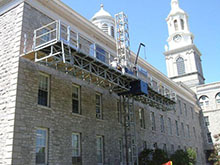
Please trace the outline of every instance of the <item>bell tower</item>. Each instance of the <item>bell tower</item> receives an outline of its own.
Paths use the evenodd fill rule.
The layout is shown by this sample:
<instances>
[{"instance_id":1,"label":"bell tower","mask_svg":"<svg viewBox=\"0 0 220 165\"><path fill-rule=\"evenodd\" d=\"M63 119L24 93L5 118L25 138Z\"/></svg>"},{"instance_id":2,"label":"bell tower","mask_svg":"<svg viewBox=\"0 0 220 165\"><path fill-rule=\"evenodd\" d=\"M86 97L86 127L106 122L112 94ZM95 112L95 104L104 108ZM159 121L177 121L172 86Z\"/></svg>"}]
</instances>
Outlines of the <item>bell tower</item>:
<instances>
[{"instance_id":1,"label":"bell tower","mask_svg":"<svg viewBox=\"0 0 220 165\"><path fill-rule=\"evenodd\" d=\"M179 0L171 0L171 11L166 19L168 27L168 31L169 35L167 41L169 46L165 45L165 53L164 53L166 60L167 69L168 77L177 82L182 82L188 86L193 87L197 85L204 84L204 80L201 62L201 53L193 43L194 37L189 28L188 20L188 16L186 12L179 7Z\"/></svg>"}]
</instances>

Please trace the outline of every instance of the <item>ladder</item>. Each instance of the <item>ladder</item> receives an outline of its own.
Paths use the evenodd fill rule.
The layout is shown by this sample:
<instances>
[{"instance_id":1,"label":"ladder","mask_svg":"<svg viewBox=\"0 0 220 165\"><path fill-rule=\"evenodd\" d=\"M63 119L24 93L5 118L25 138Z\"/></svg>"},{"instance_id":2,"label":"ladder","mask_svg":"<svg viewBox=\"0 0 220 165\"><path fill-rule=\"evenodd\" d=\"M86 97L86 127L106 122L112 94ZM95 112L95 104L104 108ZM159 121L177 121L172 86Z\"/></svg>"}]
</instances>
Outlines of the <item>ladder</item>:
<instances>
[{"instance_id":1,"label":"ladder","mask_svg":"<svg viewBox=\"0 0 220 165\"><path fill-rule=\"evenodd\" d=\"M121 105L122 105L122 109L124 120L124 139L125 157L125 165L138 165L138 150L136 136L136 122L134 106L134 100L132 96L128 95L125 95L120 97Z\"/></svg>"}]
</instances>

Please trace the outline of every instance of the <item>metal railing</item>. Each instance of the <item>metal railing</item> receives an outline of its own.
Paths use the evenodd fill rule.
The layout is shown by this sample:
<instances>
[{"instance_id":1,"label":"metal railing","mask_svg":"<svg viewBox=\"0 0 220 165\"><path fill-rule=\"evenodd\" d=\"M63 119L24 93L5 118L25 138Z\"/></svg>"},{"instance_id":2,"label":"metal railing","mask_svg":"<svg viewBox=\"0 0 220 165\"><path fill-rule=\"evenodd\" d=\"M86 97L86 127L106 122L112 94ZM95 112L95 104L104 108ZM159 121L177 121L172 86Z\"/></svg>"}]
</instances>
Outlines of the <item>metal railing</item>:
<instances>
[{"instance_id":1,"label":"metal railing","mask_svg":"<svg viewBox=\"0 0 220 165\"><path fill-rule=\"evenodd\" d=\"M113 60L111 56L115 57L116 56L107 51L102 47L96 43L92 41L75 30L73 30L70 26L66 25L60 21L54 21L34 31L34 43L33 47L34 51L37 51L53 44L58 42L62 42L71 47L77 50L77 51L96 58L100 61L105 63L106 64L110 65Z\"/></svg>"},{"instance_id":2,"label":"metal railing","mask_svg":"<svg viewBox=\"0 0 220 165\"><path fill-rule=\"evenodd\" d=\"M116 56L114 53L111 53L95 42L89 39L82 34L77 31L64 23L58 20L56 20L34 31L34 39L33 50L36 52L45 48L53 45L60 42L76 50L77 52L82 53L93 58L98 61L111 67L111 64ZM173 92L160 90L157 85L155 85L153 80L150 80L147 71L143 68L139 66L138 67L138 74L137 72L138 77L145 81L149 84L150 88L156 92L159 93L167 98L171 99L174 101L176 100L176 96ZM49 55L42 56L41 54L38 58L38 56L36 56L35 61L38 62L57 55L64 52L58 52L60 51L55 52L56 47L53 47L53 49ZM132 68L129 69L132 71Z\"/></svg>"}]
</instances>

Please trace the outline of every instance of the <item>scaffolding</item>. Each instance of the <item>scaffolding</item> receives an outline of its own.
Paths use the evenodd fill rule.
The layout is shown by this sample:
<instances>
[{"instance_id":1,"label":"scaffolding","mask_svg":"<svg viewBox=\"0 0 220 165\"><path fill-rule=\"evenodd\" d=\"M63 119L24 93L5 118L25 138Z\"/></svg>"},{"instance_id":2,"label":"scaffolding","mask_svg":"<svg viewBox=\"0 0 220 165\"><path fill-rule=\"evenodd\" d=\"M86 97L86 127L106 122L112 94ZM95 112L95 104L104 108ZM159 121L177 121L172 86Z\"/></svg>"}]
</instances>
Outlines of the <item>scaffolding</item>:
<instances>
[{"instance_id":1,"label":"scaffolding","mask_svg":"<svg viewBox=\"0 0 220 165\"><path fill-rule=\"evenodd\" d=\"M124 115L124 127L126 155L126 165L133 165L138 164L138 153L136 137L134 102L136 101L155 107L164 111L173 110L174 108L176 99L175 92L169 90L169 93L161 92L151 84L153 80L149 80L146 76L145 70L138 69L138 75L139 75L148 82L148 94L136 95L129 94L131 83L140 79L140 77L135 76L126 72L122 73L122 71L111 66L112 63L116 55L112 54L105 50L96 43L90 40L76 30L60 21L57 20L39 28L34 31L33 46L33 51L27 53L24 46L24 53L22 57L52 68L62 71L75 77L96 85L115 93L119 95L123 109ZM127 41L126 41L128 45L120 43L122 46L118 46L117 51L127 52L127 53L117 57L124 59L123 67L128 67L130 53L127 49L129 45ZM26 38L23 45L27 45ZM125 50L121 50L124 45ZM122 93L128 93L123 96Z\"/></svg>"},{"instance_id":2,"label":"scaffolding","mask_svg":"<svg viewBox=\"0 0 220 165\"><path fill-rule=\"evenodd\" d=\"M118 64L122 69L122 73L125 73L126 71L126 69L130 69L131 68L130 55L130 45L129 32L128 19L126 15L122 12L121 12L115 15L115 17L116 40L117 54L117 60Z\"/></svg>"}]
</instances>

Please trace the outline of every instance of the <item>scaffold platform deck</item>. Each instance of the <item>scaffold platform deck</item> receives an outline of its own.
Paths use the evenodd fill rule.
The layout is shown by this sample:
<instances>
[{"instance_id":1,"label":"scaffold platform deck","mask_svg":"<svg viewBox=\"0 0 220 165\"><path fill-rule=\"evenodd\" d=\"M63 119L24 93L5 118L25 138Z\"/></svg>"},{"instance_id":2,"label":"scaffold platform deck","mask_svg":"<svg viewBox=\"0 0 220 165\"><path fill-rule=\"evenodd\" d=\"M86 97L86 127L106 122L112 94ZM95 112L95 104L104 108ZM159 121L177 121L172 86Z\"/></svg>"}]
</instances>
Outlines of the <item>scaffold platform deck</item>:
<instances>
[{"instance_id":1,"label":"scaffold platform deck","mask_svg":"<svg viewBox=\"0 0 220 165\"><path fill-rule=\"evenodd\" d=\"M54 21L49 24L42 27L34 31L34 40L33 51L23 54L22 57L28 59L46 66L51 67L64 72L73 76L109 90L118 94L130 91L130 83L139 79L137 76L127 73L123 73L116 68L114 68L110 65L112 64L114 55L110 53L93 41L90 40L69 26L64 24L60 21ZM168 97L159 93L148 86L148 95L144 95L132 96L135 100L163 110L173 110L175 103L175 98Z\"/></svg>"}]
</instances>

